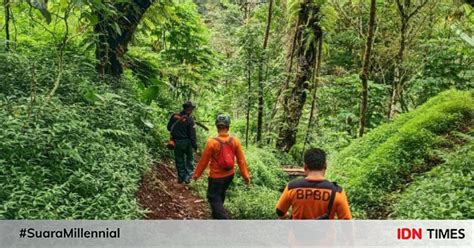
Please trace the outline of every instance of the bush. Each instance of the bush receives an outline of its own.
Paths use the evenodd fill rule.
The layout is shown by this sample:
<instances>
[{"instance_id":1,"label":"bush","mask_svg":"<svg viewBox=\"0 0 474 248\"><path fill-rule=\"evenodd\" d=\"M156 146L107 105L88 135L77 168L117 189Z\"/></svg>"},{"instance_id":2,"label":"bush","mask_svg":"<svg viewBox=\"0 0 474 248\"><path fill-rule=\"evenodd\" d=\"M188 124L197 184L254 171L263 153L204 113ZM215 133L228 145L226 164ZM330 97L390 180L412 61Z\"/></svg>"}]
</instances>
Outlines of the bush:
<instances>
[{"instance_id":1,"label":"bush","mask_svg":"<svg viewBox=\"0 0 474 248\"><path fill-rule=\"evenodd\" d=\"M235 188L231 191L228 200L225 205L231 214L234 219L274 219L277 217L275 207L280 195L280 192L270 188L262 186L255 185L250 188L242 188L244 187Z\"/></svg>"},{"instance_id":2,"label":"bush","mask_svg":"<svg viewBox=\"0 0 474 248\"><path fill-rule=\"evenodd\" d=\"M158 153L162 151L149 149L162 139L151 125L156 117L149 109L138 102L135 93L128 88L131 80L126 78L112 89L109 82L98 81L95 77L95 71L85 69L83 64L88 63L86 58L70 57L65 66L64 77L55 96L48 103L46 95L49 91L56 76L56 72L50 68L36 67L32 69L32 65L44 65L53 52L35 53L35 57L23 57L16 54L0 56L9 63L0 63L0 80L3 86L0 90L0 105L3 109L0 113L0 186L0 219L131 219L141 217L142 211L135 201L134 195L143 171L149 166L153 152ZM32 90L36 95L30 96Z\"/></svg>"},{"instance_id":3,"label":"bush","mask_svg":"<svg viewBox=\"0 0 474 248\"><path fill-rule=\"evenodd\" d=\"M379 218L387 204L386 193L401 189L405 183L411 181L411 173L426 170L431 166L426 164L429 159L433 149L444 143L443 135L453 130L459 130L465 123L469 123L474 113L474 103L470 92L452 90L443 93L432 99L424 105L409 113L400 115L394 122L380 126L362 138L356 141L337 155L329 167L328 178L339 182L347 190L349 200L356 217L372 217Z\"/></svg>"},{"instance_id":4,"label":"bush","mask_svg":"<svg viewBox=\"0 0 474 248\"><path fill-rule=\"evenodd\" d=\"M469 136L469 143L457 148L455 152L450 152L444 151L441 156L444 162L430 171L415 180L399 197L399 201L394 207L394 217L405 219L474 219L474 206L472 197L474 194L474 173L472 169L474 168L474 137Z\"/></svg>"}]
</instances>

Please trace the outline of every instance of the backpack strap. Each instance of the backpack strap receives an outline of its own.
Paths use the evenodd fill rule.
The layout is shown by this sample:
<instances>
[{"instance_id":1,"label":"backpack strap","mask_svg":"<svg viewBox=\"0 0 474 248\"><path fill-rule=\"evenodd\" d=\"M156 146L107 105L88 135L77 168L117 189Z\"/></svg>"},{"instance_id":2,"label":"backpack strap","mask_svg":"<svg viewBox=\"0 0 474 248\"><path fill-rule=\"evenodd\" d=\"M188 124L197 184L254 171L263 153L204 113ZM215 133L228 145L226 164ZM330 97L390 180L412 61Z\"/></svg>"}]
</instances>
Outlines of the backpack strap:
<instances>
[{"instance_id":1,"label":"backpack strap","mask_svg":"<svg viewBox=\"0 0 474 248\"><path fill-rule=\"evenodd\" d=\"M179 116L176 120L172 125L170 129L170 131L171 133L174 129L177 123L184 119L185 117L185 115L175 114L172 116L176 117L174 116Z\"/></svg>"},{"instance_id":2,"label":"backpack strap","mask_svg":"<svg viewBox=\"0 0 474 248\"><path fill-rule=\"evenodd\" d=\"M230 136L227 142L227 143L231 144L234 149L234 144L233 139L234 141L233 137Z\"/></svg>"},{"instance_id":3,"label":"backpack strap","mask_svg":"<svg viewBox=\"0 0 474 248\"><path fill-rule=\"evenodd\" d=\"M212 138L215 140L219 142L220 144L221 150L223 146L225 144L230 144L232 147L235 154L235 146L233 140L234 140L233 137L230 136L227 142L225 142L218 137Z\"/></svg>"},{"instance_id":4,"label":"backpack strap","mask_svg":"<svg viewBox=\"0 0 474 248\"><path fill-rule=\"evenodd\" d=\"M332 210L334 203L337 190L336 189L333 183L331 183L332 187L331 185L331 193L328 205L327 213L328 219L329 217L329 216Z\"/></svg>"},{"instance_id":5,"label":"backpack strap","mask_svg":"<svg viewBox=\"0 0 474 248\"><path fill-rule=\"evenodd\" d=\"M328 205L327 212L321 216L320 216L315 219L322 220L329 219L329 217L333 208L334 203L336 195L336 194L338 191L338 190L337 186L333 183L331 183L331 192Z\"/></svg>"},{"instance_id":6,"label":"backpack strap","mask_svg":"<svg viewBox=\"0 0 474 248\"><path fill-rule=\"evenodd\" d=\"M221 138L216 137L214 138L213 139L217 141L222 145L225 144L230 144L234 147L233 137L229 137L228 141L225 142L220 139Z\"/></svg>"}]
</instances>

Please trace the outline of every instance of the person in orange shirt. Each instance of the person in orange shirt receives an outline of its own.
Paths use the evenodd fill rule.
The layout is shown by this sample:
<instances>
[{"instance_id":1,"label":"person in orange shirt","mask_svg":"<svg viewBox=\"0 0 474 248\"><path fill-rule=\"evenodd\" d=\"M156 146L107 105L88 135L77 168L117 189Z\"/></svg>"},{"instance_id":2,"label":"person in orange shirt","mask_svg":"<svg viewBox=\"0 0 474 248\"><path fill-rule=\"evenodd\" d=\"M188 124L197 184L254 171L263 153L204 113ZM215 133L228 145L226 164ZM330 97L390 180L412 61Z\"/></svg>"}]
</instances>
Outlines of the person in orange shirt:
<instances>
[{"instance_id":1,"label":"person in orange shirt","mask_svg":"<svg viewBox=\"0 0 474 248\"><path fill-rule=\"evenodd\" d=\"M351 213L346 195L342 188L335 183L329 181L324 179L327 166L326 155L322 149L312 148L305 152L304 157L304 164L305 178L297 179L290 182L285 188L276 206L276 212L280 219L284 219L288 218L288 211L291 206L292 212L292 219L334 219L337 214L337 219L352 219Z\"/></svg>"},{"instance_id":2,"label":"person in orange shirt","mask_svg":"<svg viewBox=\"0 0 474 248\"><path fill-rule=\"evenodd\" d=\"M230 126L230 117L225 115L218 115L216 119L216 125L218 132L218 137L209 139L206 145L201 158L195 170L192 178L196 180L201 176L205 169L209 166L208 187L207 196L212 212L212 217L215 219L229 219L229 215L223 205L224 204L226 192L233 180L235 172L235 163L234 159L236 158L240 171L240 173L247 185L250 185L250 176L247 167L245 158L240 141L235 137L229 135L228 133Z\"/></svg>"}]
</instances>

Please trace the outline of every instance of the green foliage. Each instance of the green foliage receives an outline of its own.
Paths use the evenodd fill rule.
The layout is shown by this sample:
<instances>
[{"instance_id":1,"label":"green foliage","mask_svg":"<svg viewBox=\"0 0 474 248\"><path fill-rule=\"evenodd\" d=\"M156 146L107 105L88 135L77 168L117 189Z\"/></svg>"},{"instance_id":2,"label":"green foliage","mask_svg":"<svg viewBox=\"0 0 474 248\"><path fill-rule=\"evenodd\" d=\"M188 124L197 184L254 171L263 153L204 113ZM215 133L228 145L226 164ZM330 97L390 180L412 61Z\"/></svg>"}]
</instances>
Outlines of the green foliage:
<instances>
[{"instance_id":1,"label":"green foliage","mask_svg":"<svg viewBox=\"0 0 474 248\"><path fill-rule=\"evenodd\" d=\"M467 140L467 144L462 144L461 147L455 147L455 151L441 151L441 157L444 162L437 166L432 170L417 178L405 191L401 193L400 198L394 207L394 213L392 217L406 219L470 219L474 218L474 211L472 195L474 195L474 175L473 171L474 165L474 140L473 136L464 135L460 137Z\"/></svg>"},{"instance_id":2,"label":"green foliage","mask_svg":"<svg viewBox=\"0 0 474 248\"><path fill-rule=\"evenodd\" d=\"M64 68L64 78L57 93L48 103L46 96L56 73L48 63L54 51L48 50L43 53L37 50L34 56L15 54L8 55L0 54L1 59L9 62L0 64L2 87L0 91L0 106L4 109L0 113L0 155L0 219L134 219L142 216L142 211L135 201L134 195L143 172L150 164L153 153L160 153L160 135L146 122L155 122L155 117L148 108L135 101L136 96L127 89L130 79L123 78L122 87L114 89L103 83L94 85L98 80L93 69L87 71L83 64L91 63L78 56L70 56Z\"/></svg>"},{"instance_id":3,"label":"green foliage","mask_svg":"<svg viewBox=\"0 0 474 248\"><path fill-rule=\"evenodd\" d=\"M346 132L354 137L356 136L359 118L359 103L360 99L354 96L359 95L360 89L360 79L357 74L336 77L330 76L323 79L327 82L321 85L317 103L319 114L321 117L319 121L320 125L338 132ZM369 92L368 113L370 122L366 123L368 128L376 127L385 121L385 102L387 99L386 93L387 87L381 84L369 81Z\"/></svg>"},{"instance_id":4,"label":"green foliage","mask_svg":"<svg viewBox=\"0 0 474 248\"><path fill-rule=\"evenodd\" d=\"M268 151L268 148L260 149L253 146L246 150L246 158L248 165L249 170L252 172L252 184L266 187L270 189L278 189L283 188L286 183L286 176L282 170L280 162L274 155L271 151Z\"/></svg>"},{"instance_id":5,"label":"green foliage","mask_svg":"<svg viewBox=\"0 0 474 248\"><path fill-rule=\"evenodd\" d=\"M429 101L424 105L417 109L396 119L393 123L382 125L355 142L338 154L330 164L329 171L329 178L338 182L347 190L349 199L353 209L359 213L358 217L379 217L380 211L387 206L386 194L402 188L414 172L427 170L433 165L429 162L432 157L432 150L444 143L443 135L455 130L459 130L471 120L474 114L474 103L471 93L452 90L443 93Z\"/></svg>"},{"instance_id":6,"label":"green foliage","mask_svg":"<svg viewBox=\"0 0 474 248\"><path fill-rule=\"evenodd\" d=\"M362 139L355 139L359 116L361 56L364 51L369 7L365 1L290 0L274 2L267 49L263 49L269 2L166 0L154 1L134 31L128 47L121 47L126 54L121 58L125 71L121 80L99 78L96 71L95 48L101 34L93 27L102 23L113 35L127 32L119 20L138 12L140 1L57 0L10 1L10 53L0 52L0 141L0 218L99 218L137 218L142 216L133 196L142 173L152 159L172 155L161 148L167 133L165 125L170 113L179 110L183 100L191 99L198 105L195 118L212 129L208 133L198 128L199 145L213 132L213 123L217 112L232 115L232 133L243 138L249 125L249 147L246 152L254 186L248 190L238 176L231 189L227 204L235 218L274 219L274 205L287 179L281 170L281 165L302 165L301 154L309 147L322 147L330 153L329 179L336 179L348 192L355 217L385 217L392 209L396 218L472 218L472 203L468 201L472 186L472 173L468 171L471 145L453 146L443 150L441 165L438 150L448 144L453 130L465 131L472 118L472 95L467 92L451 91L432 97L447 89L470 90L474 85L472 34L474 16L470 5L454 6L451 1L430 2L410 19L401 73L403 86L400 104L404 113L388 124L386 118L394 77L395 58L399 50L400 18L394 1L377 1L377 30L370 64L367 133ZM321 73L318 82L314 128L306 131L311 104L304 105L299 122L297 142L287 155L272 151L277 136L279 116L284 112L285 104L277 104L277 93L288 84L282 94L291 93L294 76L298 71L296 58L292 59L293 68L289 68L296 21L304 3L314 23L303 30L302 45L306 53L316 51L316 30L323 29L323 47ZM264 141L254 148L259 84L263 85ZM196 189L205 197L206 181L196 182ZM64 68L57 56L64 40ZM3 4L0 13L0 27L6 27ZM60 84L52 98L48 98L58 77ZM6 44L5 29L1 29L0 46ZM406 206L420 206L419 211L403 211ZM434 207L432 212L421 208L423 202ZM404 192L403 187L414 179L414 183ZM453 176L439 178L437 173L445 173ZM393 209L387 206L399 199ZM434 189L435 182L444 186ZM246 121L247 110L251 121ZM442 197L451 199L441 202Z\"/></svg>"},{"instance_id":7,"label":"green foliage","mask_svg":"<svg viewBox=\"0 0 474 248\"><path fill-rule=\"evenodd\" d=\"M195 95L202 88L214 79L213 75L214 55L209 46L209 32L202 22L195 4L191 1L171 1L171 3L154 5L138 28L135 45L131 50L129 54L132 65L131 69L140 77L142 82L149 92L148 99L157 100L162 100L158 92L152 92L157 88L169 88L175 97L188 99ZM165 17L157 15L156 11L164 12Z\"/></svg>"},{"instance_id":8,"label":"green foliage","mask_svg":"<svg viewBox=\"0 0 474 248\"><path fill-rule=\"evenodd\" d=\"M277 191L264 186L253 186L250 188L244 188L236 189L232 190L225 205L226 208L230 211L231 215L234 219L276 219L275 205L278 200L281 193Z\"/></svg>"}]
</instances>

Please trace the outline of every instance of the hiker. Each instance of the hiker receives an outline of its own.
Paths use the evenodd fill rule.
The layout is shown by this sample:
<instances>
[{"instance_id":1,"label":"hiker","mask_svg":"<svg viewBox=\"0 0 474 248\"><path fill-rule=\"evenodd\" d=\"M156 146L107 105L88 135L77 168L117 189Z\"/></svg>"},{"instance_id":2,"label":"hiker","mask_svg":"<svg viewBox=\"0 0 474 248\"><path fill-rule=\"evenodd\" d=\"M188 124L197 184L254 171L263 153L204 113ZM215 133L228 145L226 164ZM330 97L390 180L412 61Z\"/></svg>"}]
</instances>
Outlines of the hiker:
<instances>
[{"instance_id":1,"label":"hiker","mask_svg":"<svg viewBox=\"0 0 474 248\"><path fill-rule=\"evenodd\" d=\"M175 162L178 175L178 183L180 184L184 183L189 184L194 168L194 163L193 148L196 152L198 148L197 146L196 139L195 123L192 116L195 107L191 101L187 101L182 105L183 109L180 113L173 113L167 125L168 132L169 130L171 134L171 138L168 144L169 149L174 149Z\"/></svg>"},{"instance_id":2,"label":"hiker","mask_svg":"<svg viewBox=\"0 0 474 248\"><path fill-rule=\"evenodd\" d=\"M312 148L305 152L304 157L304 166L305 178L297 179L289 182L281 196L276 206L276 212L280 219L287 219L290 206L292 210L292 219L334 219L335 215L340 219L352 219L346 195L342 188L335 183L324 179L327 166L326 155L322 149Z\"/></svg>"},{"instance_id":3,"label":"hiker","mask_svg":"<svg viewBox=\"0 0 474 248\"><path fill-rule=\"evenodd\" d=\"M208 140L201 158L193 175L193 179L196 180L200 177L210 162L209 169L207 198L212 210L212 217L215 219L229 219L228 213L222 204L224 204L226 192L230 185L234 177L235 158L237 158L237 162L239 166L240 172L246 184L250 185L250 178L240 141L235 137L229 135L230 117L225 115L218 115L215 122L219 136Z\"/></svg>"}]
</instances>

